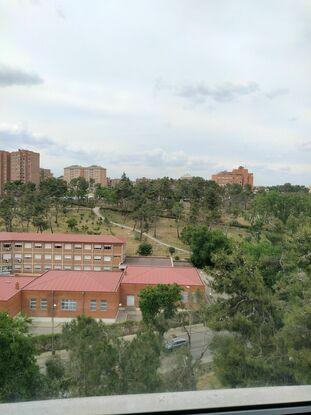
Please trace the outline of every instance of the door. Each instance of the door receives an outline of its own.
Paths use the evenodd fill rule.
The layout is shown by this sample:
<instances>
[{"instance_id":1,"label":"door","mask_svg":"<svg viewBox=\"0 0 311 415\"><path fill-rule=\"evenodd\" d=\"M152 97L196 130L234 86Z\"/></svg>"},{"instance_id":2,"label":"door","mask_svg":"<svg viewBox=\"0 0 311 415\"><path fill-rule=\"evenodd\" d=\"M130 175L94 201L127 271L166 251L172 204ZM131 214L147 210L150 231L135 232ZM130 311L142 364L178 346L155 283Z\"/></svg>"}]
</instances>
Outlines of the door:
<instances>
[{"instance_id":1,"label":"door","mask_svg":"<svg viewBox=\"0 0 311 415\"><path fill-rule=\"evenodd\" d=\"M133 295L127 295L127 306L134 306L135 304L135 296Z\"/></svg>"}]
</instances>

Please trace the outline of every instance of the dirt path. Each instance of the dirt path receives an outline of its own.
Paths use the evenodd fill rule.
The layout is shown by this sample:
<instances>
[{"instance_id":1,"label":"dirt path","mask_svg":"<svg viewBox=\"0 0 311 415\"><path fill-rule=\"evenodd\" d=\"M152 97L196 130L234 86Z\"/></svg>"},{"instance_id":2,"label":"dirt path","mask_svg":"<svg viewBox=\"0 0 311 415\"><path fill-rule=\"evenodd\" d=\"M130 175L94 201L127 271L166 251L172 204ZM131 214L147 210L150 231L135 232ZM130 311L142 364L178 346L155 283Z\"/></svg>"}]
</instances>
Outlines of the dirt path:
<instances>
[{"instance_id":1,"label":"dirt path","mask_svg":"<svg viewBox=\"0 0 311 415\"><path fill-rule=\"evenodd\" d=\"M189 251L164 242L144 232L143 235L147 238L163 246L168 247L173 247L177 251L183 252L187 254L191 254L191 252ZM121 228L127 229L133 232L140 233L140 230L138 229L133 230L133 228L129 226L122 224L116 222L110 221L110 223ZM94 209L93 207L93 213L94 211L95 215L105 220L105 217L101 215L99 207L95 207Z\"/></svg>"}]
</instances>

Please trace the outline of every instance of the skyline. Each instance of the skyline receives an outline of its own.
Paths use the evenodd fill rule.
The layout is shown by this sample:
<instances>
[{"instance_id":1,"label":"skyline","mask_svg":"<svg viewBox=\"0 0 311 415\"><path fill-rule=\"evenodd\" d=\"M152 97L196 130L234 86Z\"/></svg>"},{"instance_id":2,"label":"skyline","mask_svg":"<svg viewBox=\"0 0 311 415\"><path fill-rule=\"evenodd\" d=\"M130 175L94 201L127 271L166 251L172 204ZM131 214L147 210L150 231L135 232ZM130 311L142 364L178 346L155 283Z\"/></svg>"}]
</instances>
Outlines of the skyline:
<instances>
[{"instance_id":1,"label":"skyline","mask_svg":"<svg viewBox=\"0 0 311 415\"><path fill-rule=\"evenodd\" d=\"M52 170L56 176L63 175L63 167L73 164L98 164L107 168L109 177L120 177L124 170L131 178L168 176L177 178L187 173L209 179L213 173L243 165L254 173L255 185L269 185L286 183L311 185L311 107L310 103L311 43L311 4L306 1L283 1L281 9L277 1L263 1L259 3L219 1L132 1L130 9L125 1L96 1L86 9L82 2L72 1L16 0L9 3L0 0L2 49L0 55L0 148L11 151L19 147L41 152L41 165Z\"/></svg>"}]
</instances>

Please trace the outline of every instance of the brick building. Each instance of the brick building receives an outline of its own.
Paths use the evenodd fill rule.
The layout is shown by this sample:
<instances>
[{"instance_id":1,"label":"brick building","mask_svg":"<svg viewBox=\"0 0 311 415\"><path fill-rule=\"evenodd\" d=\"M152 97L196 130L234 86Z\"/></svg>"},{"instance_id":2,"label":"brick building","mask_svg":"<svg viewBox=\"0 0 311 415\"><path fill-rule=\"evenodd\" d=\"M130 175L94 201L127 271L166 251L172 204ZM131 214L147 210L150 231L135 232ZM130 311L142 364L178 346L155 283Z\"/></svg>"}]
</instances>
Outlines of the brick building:
<instances>
[{"instance_id":1,"label":"brick building","mask_svg":"<svg viewBox=\"0 0 311 415\"><path fill-rule=\"evenodd\" d=\"M88 167L84 167L77 165L72 165L64 168L64 179L69 183L73 179L81 177L84 177L89 183L92 178L94 180L94 184L100 184L107 187L107 182L106 169L100 166L93 165Z\"/></svg>"},{"instance_id":2,"label":"brick building","mask_svg":"<svg viewBox=\"0 0 311 415\"><path fill-rule=\"evenodd\" d=\"M72 318L82 314L96 318L107 319L116 319L120 308L124 309L131 308L137 308L139 304L139 292L147 286L151 285L176 283L183 287L183 300L186 305L189 300L189 293L194 293L198 290L204 295L205 287L197 270L191 267L183 268L161 267L129 266L125 271L103 271L99 272L89 271L70 271L50 270L38 277L12 276L0 276L0 311L6 311L12 316L22 312L33 318L49 318L53 317L63 319Z\"/></svg>"},{"instance_id":3,"label":"brick building","mask_svg":"<svg viewBox=\"0 0 311 415\"><path fill-rule=\"evenodd\" d=\"M139 292L148 285L167 284L171 284L176 283L180 285L184 288L184 299L188 295L189 291L194 292L198 289L204 294L204 285L196 268L190 267L183 268L165 267L139 266L128 266L124 271L121 286L120 302L123 306L127 307L131 306L138 307L139 301Z\"/></svg>"},{"instance_id":4,"label":"brick building","mask_svg":"<svg viewBox=\"0 0 311 415\"><path fill-rule=\"evenodd\" d=\"M250 173L247 168L246 170L243 166L238 167L240 168L234 169L230 172L226 171L220 172L214 175L212 175L212 180L219 184L220 186L224 186L227 184L238 184L244 187L246 185L250 185L252 191L253 189L253 173Z\"/></svg>"},{"instance_id":5,"label":"brick building","mask_svg":"<svg viewBox=\"0 0 311 415\"><path fill-rule=\"evenodd\" d=\"M50 169L40 168L40 180L45 180L53 177L53 174Z\"/></svg>"},{"instance_id":6,"label":"brick building","mask_svg":"<svg viewBox=\"0 0 311 415\"><path fill-rule=\"evenodd\" d=\"M10 181L10 167L11 169L10 162L10 152L0 150L0 196L3 195L4 187L7 182Z\"/></svg>"},{"instance_id":7,"label":"brick building","mask_svg":"<svg viewBox=\"0 0 311 415\"><path fill-rule=\"evenodd\" d=\"M38 185L40 181L40 154L29 150L20 149L17 151L11 152L10 157L10 175L11 173L10 181L20 181L24 183L29 182L36 183L34 184Z\"/></svg>"},{"instance_id":8,"label":"brick building","mask_svg":"<svg viewBox=\"0 0 311 415\"><path fill-rule=\"evenodd\" d=\"M0 232L0 273L16 273L39 274L50 269L59 270L83 270L96 271L111 270L119 267L125 257L125 242L123 239L109 235L56 234L11 232Z\"/></svg>"}]
</instances>

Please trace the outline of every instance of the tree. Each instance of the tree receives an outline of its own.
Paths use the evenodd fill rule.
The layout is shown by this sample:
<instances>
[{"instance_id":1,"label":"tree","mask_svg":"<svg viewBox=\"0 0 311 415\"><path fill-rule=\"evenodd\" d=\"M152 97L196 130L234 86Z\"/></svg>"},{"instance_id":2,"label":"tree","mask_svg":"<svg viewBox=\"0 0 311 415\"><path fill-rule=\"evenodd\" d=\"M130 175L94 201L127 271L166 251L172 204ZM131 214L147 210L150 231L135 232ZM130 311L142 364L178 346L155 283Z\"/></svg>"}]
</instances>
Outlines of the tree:
<instances>
[{"instance_id":1,"label":"tree","mask_svg":"<svg viewBox=\"0 0 311 415\"><path fill-rule=\"evenodd\" d=\"M189 226L184 228L181 235L184 242L189 244L192 251L191 261L196 267L201 268L205 266L213 266L214 262L212 256L215 252L222 250L229 252L230 250L230 240L224 235L222 231L218 230L211 230L204 226Z\"/></svg>"},{"instance_id":2,"label":"tree","mask_svg":"<svg viewBox=\"0 0 311 415\"><path fill-rule=\"evenodd\" d=\"M151 244L145 241L139 245L137 253L140 255L145 256L151 255L152 254L153 248Z\"/></svg>"},{"instance_id":3,"label":"tree","mask_svg":"<svg viewBox=\"0 0 311 415\"><path fill-rule=\"evenodd\" d=\"M28 321L20 317L11 318L7 313L1 312L0 315L0 402L9 402L23 400L35 399L38 395L40 391L41 376L35 358L36 351L31 338L27 333L28 327Z\"/></svg>"},{"instance_id":4,"label":"tree","mask_svg":"<svg viewBox=\"0 0 311 415\"><path fill-rule=\"evenodd\" d=\"M66 220L66 222L68 227L71 231L75 230L78 223L76 219L73 217L71 217Z\"/></svg>"},{"instance_id":5,"label":"tree","mask_svg":"<svg viewBox=\"0 0 311 415\"><path fill-rule=\"evenodd\" d=\"M139 292L139 304L142 314L143 320L146 324L155 328L162 336L167 328L167 320L170 319L175 315L178 305L182 298L181 294L183 288L176 284L159 284L155 286L148 286Z\"/></svg>"},{"instance_id":6,"label":"tree","mask_svg":"<svg viewBox=\"0 0 311 415\"><path fill-rule=\"evenodd\" d=\"M176 251L177 250L173 247L171 245L168 249L170 255L172 256Z\"/></svg>"}]
</instances>

